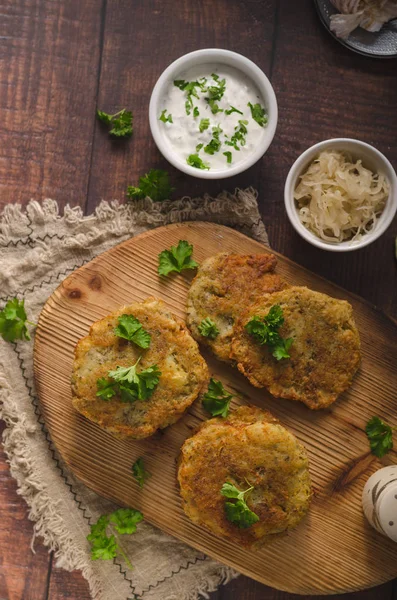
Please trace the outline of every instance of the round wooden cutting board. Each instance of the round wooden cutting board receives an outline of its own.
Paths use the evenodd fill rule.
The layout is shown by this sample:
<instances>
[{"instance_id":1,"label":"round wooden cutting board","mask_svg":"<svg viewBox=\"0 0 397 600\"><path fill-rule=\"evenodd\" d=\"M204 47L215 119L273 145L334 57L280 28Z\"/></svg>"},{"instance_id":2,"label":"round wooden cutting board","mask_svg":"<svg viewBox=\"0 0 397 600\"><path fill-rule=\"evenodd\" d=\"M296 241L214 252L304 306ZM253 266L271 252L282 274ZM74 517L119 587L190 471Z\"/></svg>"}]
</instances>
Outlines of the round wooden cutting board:
<instances>
[{"instance_id":1,"label":"round wooden cutting board","mask_svg":"<svg viewBox=\"0 0 397 600\"><path fill-rule=\"evenodd\" d=\"M258 552L247 551L193 524L183 513L176 483L176 461L182 443L206 416L198 400L178 423L144 441L124 441L116 439L74 411L71 402L70 380L74 348L78 339L86 335L92 323L125 304L152 296L160 297L177 316L184 318L187 291L194 273L188 271L163 279L157 275L158 253L184 238L194 245L194 259L200 261L220 251L255 253L266 251L264 246L229 228L207 223L185 223L159 228L136 237L104 253L66 278L46 303L41 314L35 341L35 374L42 410L52 438L63 458L74 474L98 493L123 505L141 509L147 521L220 561L257 580L275 588L301 594L325 594L345 592L377 585L397 576L397 545L377 533L367 524L361 509L361 494L365 480L382 464L370 454L364 427L370 417L378 415L393 426L397 426L397 327L393 322L360 299L317 276L279 255L277 271L291 283L308 287L352 302L362 342L362 366L351 388L331 407L322 411L311 411L302 404L271 397L266 391L253 388L236 370L204 353L212 375L221 380L234 395L233 406L249 402L269 410L305 444L310 458L310 467L315 494L309 514L297 529ZM140 455L152 476L141 491L131 474L131 466ZM396 452L392 452L382 460L384 465L397 462Z\"/></svg>"}]
</instances>

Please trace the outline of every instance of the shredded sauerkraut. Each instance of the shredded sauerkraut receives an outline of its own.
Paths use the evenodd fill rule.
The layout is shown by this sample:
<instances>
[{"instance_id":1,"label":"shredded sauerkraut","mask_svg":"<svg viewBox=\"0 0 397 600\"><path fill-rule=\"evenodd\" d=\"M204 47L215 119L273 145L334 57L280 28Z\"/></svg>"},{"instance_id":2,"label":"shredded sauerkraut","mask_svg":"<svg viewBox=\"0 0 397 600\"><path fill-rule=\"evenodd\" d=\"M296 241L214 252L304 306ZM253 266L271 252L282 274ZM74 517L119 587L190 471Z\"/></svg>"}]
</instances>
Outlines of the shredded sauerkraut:
<instances>
[{"instance_id":1,"label":"shredded sauerkraut","mask_svg":"<svg viewBox=\"0 0 397 600\"><path fill-rule=\"evenodd\" d=\"M372 230L384 208L389 194L389 185L384 175L373 172L363 166L361 159L354 162L348 153L336 151L324 151L310 165L304 174L300 176L300 181L295 189L294 196L297 205L299 217L303 225L323 240L337 242L360 239L362 235Z\"/></svg>"}]
</instances>

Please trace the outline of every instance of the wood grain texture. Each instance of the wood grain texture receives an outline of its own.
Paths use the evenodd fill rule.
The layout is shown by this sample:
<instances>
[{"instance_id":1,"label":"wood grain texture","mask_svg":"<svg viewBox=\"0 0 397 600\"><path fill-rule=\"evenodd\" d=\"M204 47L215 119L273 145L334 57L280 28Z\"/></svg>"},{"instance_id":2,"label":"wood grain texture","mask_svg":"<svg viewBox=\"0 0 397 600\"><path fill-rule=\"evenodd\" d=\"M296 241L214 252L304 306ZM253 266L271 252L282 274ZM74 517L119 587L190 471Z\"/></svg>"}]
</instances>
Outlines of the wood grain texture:
<instances>
[{"instance_id":1,"label":"wood grain texture","mask_svg":"<svg viewBox=\"0 0 397 600\"><path fill-rule=\"evenodd\" d=\"M69 0L65 2L54 2L50 0L27 0L23 2L4 1L0 2L0 38L1 42L0 65L0 108L2 116L0 128L0 208L7 202L26 202L32 199L56 198L60 204L85 205L91 156L98 74L101 15L101 0Z\"/></svg>"},{"instance_id":2,"label":"wood grain texture","mask_svg":"<svg viewBox=\"0 0 397 600\"><path fill-rule=\"evenodd\" d=\"M205 353L211 373L222 380L235 394L234 406L247 401L268 409L303 441L308 451L315 495L308 518L296 530L257 553L241 549L193 524L184 516L175 482L176 462L181 444L206 416L199 403L195 403L177 424L145 440L129 441L115 439L75 412L71 404L70 379L74 347L79 338L86 334L91 324L121 305L153 295L161 297L175 314L184 318L187 291L192 274L162 279L156 274L158 252L184 238L194 244L194 256L199 261L222 250L249 253L263 251L264 246L228 228L206 223L170 225L141 235L110 250L69 276L48 300L41 314L35 340L35 375L42 409L53 440L64 459L76 475L97 492L122 504L141 509L148 521L219 560L272 587L300 594L344 592L372 586L392 579L397 573L397 546L370 528L361 511L361 494L364 481L380 464L369 454L364 425L372 415L378 414L393 426L397 424L396 386L397 328L390 320L360 299L309 272L279 255L278 271L288 282L303 285L351 301L362 342L362 367L352 386L342 399L324 411L310 411L301 404L272 398L266 391L252 388L239 373ZM131 477L131 464L141 455L153 476L141 491ZM391 452L384 460L385 465L396 462L396 452Z\"/></svg>"},{"instance_id":3,"label":"wood grain texture","mask_svg":"<svg viewBox=\"0 0 397 600\"><path fill-rule=\"evenodd\" d=\"M136 185L138 178L151 168L162 168L169 171L178 196L188 195L193 196L205 193L216 194L226 187L225 181L205 181L184 175L169 164L158 151L149 129L148 109L151 92L159 76L170 63L187 52L206 47L224 47L243 54L257 63L266 73L270 71L276 0L216 0L202 0L195 2L188 0L162 0L149 0L139 1L119 0L107 3L105 33L98 103L99 108L111 112L127 106L134 111L134 134L130 141L111 141L100 123L96 124L93 154L93 164L88 197L88 209L92 210L100 198L118 198L123 199L128 185ZM228 180L227 187L230 191L236 187L259 186L263 159L245 173Z\"/></svg>"}]
</instances>

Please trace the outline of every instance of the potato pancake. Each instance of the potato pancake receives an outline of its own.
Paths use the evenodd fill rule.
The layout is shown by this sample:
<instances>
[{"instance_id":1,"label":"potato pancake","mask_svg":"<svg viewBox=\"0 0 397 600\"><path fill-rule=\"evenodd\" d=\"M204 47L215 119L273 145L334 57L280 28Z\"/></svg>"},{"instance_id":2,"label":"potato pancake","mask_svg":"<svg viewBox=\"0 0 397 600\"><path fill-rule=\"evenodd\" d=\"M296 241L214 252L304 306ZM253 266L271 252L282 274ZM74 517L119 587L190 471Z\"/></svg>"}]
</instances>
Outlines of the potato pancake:
<instances>
[{"instance_id":1,"label":"potato pancake","mask_svg":"<svg viewBox=\"0 0 397 600\"><path fill-rule=\"evenodd\" d=\"M292 287L264 298L248 308L235 329L235 334L232 345L232 355L239 369L255 387L266 387L273 396L304 402L310 409L319 409L329 406L343 392L350 386L360 363L360 338L354 321L352 307L348 302L332 298L324 294L310 290L305 287ZM289 350L290 358L275 359L268 345L260 345L246 329L246 325L254 317L264 319L274 305L279 305L283 312L284 322L279 331L282 338L292 338L292 344Z\"/></svg>"},{"instance_id":2,"label":"potato pancake","mask_svg":"<svg viewBox=\"0 0 397 600\"><path fill-rule=\"evenodd\" d=\"M264 295L278 291L287 287L287 283L278 275L274 273L277 261L276 257L271 254L242 255L226 253L221 253L207 259L201 264L189 290L187 305L187 324L194 338L201 343L210 347L216 356L223 361L229 361L233 334L235 322L248 305L260 300ZM212 321L218 332L215 337L205 337L200 331L200 326L203 321L208 318Z\"/></svg>"},{"instance_id":3,"label":"potato pancake","mask_svg":"<svg viewBox=\"0 0 397 600\"><path fill-rule=\"evenodd\" d=\"M170 313L161 300L150 298L144 302L131 304L98 321L92 325L89 335L78 342L75 351L72 380L73 406L83 415L107 431L120 437L143 438L150 436L159 428L164 428L178 420L186 409L193 403L208 380L208 373L206 364L199 352L198 347L183 322ZM141 356L136 372L140 372L156 364L161 374L157 385L151 395L146 400L122 401L122 395L118 394L108 400L97 396L97 380L109 377L109 372L121 367L132 367ZM143 349L133 342L115 335L115 329L122 315L133 315L151 336L150 345L147 349Z\"/></svg>"},{"instance_id":4,"label":"potato pancake","mask_svg":"<svg viewBox=\"0 0 397 600\"><path fill-rule=\"evenodd\" d=\"M309 508L312 492L306 452L302 444L269 413L253 406L242 406L225 418L213 418L203 424L195 435L186 440L182 448L178 474L178 479L185 512L192 521L206 527L218 536L229 538L240 545L248 547L258 547L275 538L287 530L297 526ZM240 490L253 489L247 493L245 500L250 511L254 512L259 520L248 527L229 521L226 502L235 502L221 494L221 490L224 483L230 483Z\"/></svg>"}]
</instances>

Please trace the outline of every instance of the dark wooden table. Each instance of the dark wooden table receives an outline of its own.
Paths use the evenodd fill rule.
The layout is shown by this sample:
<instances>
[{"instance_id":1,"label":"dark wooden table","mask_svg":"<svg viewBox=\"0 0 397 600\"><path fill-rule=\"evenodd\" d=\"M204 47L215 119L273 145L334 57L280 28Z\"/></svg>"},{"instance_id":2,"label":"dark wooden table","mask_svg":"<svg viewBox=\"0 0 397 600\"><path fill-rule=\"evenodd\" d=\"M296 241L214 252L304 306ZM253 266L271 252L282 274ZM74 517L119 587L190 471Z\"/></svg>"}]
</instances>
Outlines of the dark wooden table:
<instances>
[{"instance_id":1,"label":"dark wooden table","mask_svg":"<svg viewBox=\"0 0 397 600\"><path fill-rule=\"evenodd\" d=\"M353 54L334 41L318 20L312 0L41 0L0 0L0 208L7 203L26 203L31 199L55 198L63 207L67 202L91 212L101 199L124 198L126 187L152 167L169 169L177 193L194 195L252 185L259 191L260 208L274 249L369 300L392 316L397 317L397 267L392 253L397 227L396 221L378 242L360 251L338 255L314 249L295 234L284 212L283 185L290 165L303 150L315 142L332 137L355 137L377 146L397 166L397 101L396 60L372 60ZM170 62L185 53L206 46L232 49L254 60L270 77L279 102L279 123L275 138L266 156L247 172L230 180L207 182L185 176L169 166L157 150L150 135L147 112L151 90L160 73ZM17 493L3 454L0 459L0 600L89 600L88 586L80 574L54 569L52 553L37 543L35 556L29 551L33 525L27 518L27 507ZM212 600L291 600L297 597L276 591L242 577L211 596ZM111 113L127 106L134 111L134 137L125 143L112 142L94 118L96 106ZM397 600L397 584L391 582L376 589L344 596L361 600Z\"/></svg>"}]
</instances>

